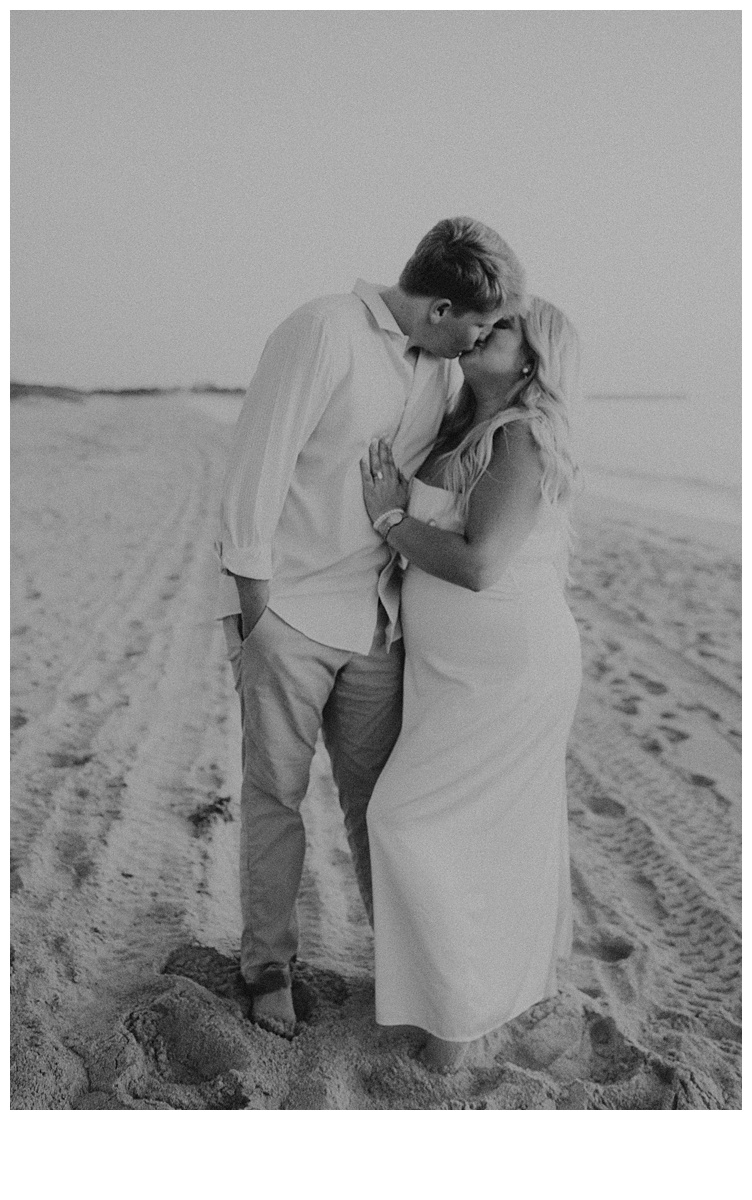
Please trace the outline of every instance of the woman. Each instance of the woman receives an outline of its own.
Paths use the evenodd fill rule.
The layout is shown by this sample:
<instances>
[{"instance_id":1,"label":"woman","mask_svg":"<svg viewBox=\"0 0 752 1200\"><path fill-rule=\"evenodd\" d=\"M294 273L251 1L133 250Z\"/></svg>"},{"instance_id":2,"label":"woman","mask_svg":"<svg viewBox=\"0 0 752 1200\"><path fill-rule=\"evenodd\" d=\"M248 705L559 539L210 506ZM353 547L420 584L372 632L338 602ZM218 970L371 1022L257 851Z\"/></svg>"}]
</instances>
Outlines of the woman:
<instances>
[{"instance_id":1,"label":"woman","mask_svg":"<svg viewBox=\"0 0 752 1200\"><path fill-rule=\"evenodd\" d=\"M431 452L409 489L384 442L374 443L361 465L366 506L375 528L408 565L402 588L402 619L406 651L403 729L371 799L368 816L373 876L376 962L376 1020L383 1025L418 1025L429 1035L421 1057L430 1068L456 1070L468 1045L556 991L556 959L571 947L571 917L564 754L581 682L580 639L563 595L568 539L567 507L576 472L567 447L567 410L577 363L577 335L565 316L550 303L534 297L525 316L499 320L485 343L460 358L466 383Z\"/></svg>"}]
</instances>

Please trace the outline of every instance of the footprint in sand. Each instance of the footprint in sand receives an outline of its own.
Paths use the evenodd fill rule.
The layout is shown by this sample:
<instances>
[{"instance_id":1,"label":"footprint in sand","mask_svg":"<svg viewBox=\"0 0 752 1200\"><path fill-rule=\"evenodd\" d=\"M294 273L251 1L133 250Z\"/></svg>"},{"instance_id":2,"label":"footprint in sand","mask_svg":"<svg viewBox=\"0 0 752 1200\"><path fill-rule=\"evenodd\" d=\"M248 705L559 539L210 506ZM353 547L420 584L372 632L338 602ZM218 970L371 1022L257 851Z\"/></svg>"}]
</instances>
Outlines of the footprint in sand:
<instances>
[{"instance_id":1,"label":"footprint in sand","mask_svg":"<svg viewBox=\"0 0 752 1200\"><path fill-rule=\"evenodd\" d=\"M623 805L606 795L597 795L593 796L583 796L582 799L585 806L596 815L616 819L624 817L626 811Z\"/></svg>"},{"instance_id":2,"label":"footprint in sand","mask_svg":"<svg viewBox=\"0 0 752 1200\"><path fill-rule=\"evenodd\" d=\"M231 795L219 795L212 798L207 802L198 806L187 818L192 824L197 835L208 833L216 819L226 822L232 822L234 818L229 806L231 802Z\"/></svg>"},{"instance_id":3,"label":"footprint in sand","mask_svg":"<svg viewBox=\"0 0 752 1200\"><path fill-rule=\"evenodd\" d=\"M124 1107L156 1107L208 1109L279 1108L284 1094L284 1058L289 1049L266 1036L202 988L185 978L171 982L161 994L136 1007L124 1018L117 1034L94 1044L88 1068L95 1100L114 1093Z\"/></svg>"},{"instance_id":4,"label":"footprint in sand","mask_svg":"<svg viewBox=\"0 0 752 1200\"><path fill-rule=\"evenodd\" d=\"M637 871L624 880L624 895L638 917L654 922L662 923L668 918L669 912L662 900L655 882L641 872Z\"/></svg>"},{"instance_id":5,"label":"footprint in sand","mask_svg":"<svg viewBox=\"0 0 752 1200\"><path fill-rule=\"evenodd\" d=\"M668 689L665 685L657 681L652 680L644 674L637 672L630 672L631 677L643 685L648 693L652 695L663 695L667 693Z\"/></svg>"},{"instance_id":6,"label":"footprint in sand","mask_svg":"<svg viewBox=\"0 0 752 1200\"><path fill-rule=\"evenodd\" d=\"M663 747L660 742L656 739L646 735L641 738L639 743L642 748L648 752L654 754L663 754Z\"/></svg>"},{"instance_id":7,"label":"footprint in sand","mask_svg":"<svg viewBox=\"0 0 752 1200\"><path fill-rule=\"evenodd\" d=\"M635 949L634 945L624 937L615 936L615 937L604 936L590 946L590 953L601 961L608 963L615 963L620 962L631 956Z\"/></svg>"},{"instance_id":8,"label":"footprint in sand","mask_svg":"<svg viewBox=\"0 0 752 1200\"><path fill-rule=\"evenodd\" d=\"M585 942L576 939L574 946L575 952L610 964L620 962L631 956L636 948L625 936L602 934L591 941Z\"/></svg>"},{"instance_id":9,"label":"footprint in sand","mask_svg":"<svg viewBox=\"0 0 752 1200\"><path fill-rule=\"evenodd\" d=\"M53 766L57 768L66 768L82 766L86 764L92 760L93 754L78 754L71 752L55 752L50 755L50 760Z\"/></svg>"},{"instance_id":10,"label":"footprint in sand","mask_svg":"<svg viewBox=\"0 0 752 1200\"><path fill-rule=\"evenodd\" d=\"M687 740L691 735L682 729L664 724L657 726L665 735L671 743L677 743Z\"/></svg>"},{"instance_id":11,"label":"footprint in sand","mask_svg":"<svg viewBox=\"0 0 752 1200\"><path fill-rule=\"evenodd\" d=\"M589 1034L592 1056L589 1066L588 1077L595 1082L612 1084L620 1080L630 1078L645 1060L645 1053L627 1041L618 1028L614 1018L590 1015Z\"/></svg>"}]
</instances>

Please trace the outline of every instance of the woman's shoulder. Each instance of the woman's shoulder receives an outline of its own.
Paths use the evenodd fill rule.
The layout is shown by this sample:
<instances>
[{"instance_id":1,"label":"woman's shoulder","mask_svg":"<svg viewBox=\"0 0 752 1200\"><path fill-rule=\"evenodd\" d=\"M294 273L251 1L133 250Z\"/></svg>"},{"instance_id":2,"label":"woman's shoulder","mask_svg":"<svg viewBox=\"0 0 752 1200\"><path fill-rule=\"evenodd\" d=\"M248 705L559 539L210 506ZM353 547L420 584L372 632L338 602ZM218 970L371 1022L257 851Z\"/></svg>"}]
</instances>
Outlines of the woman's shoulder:
<instances>
[{"instance_id":1,"label":"woman's shoulder","mask_svg":"<svg viewBox=\"0 0 752 1200\"><path fill-rule=\"evenodd\" d=\"M532 426L536 418L536 414L524 409L510 409L503 413L493 434L494 454L498 453L507 454L511 451L535 447L535 441Z\"/></svg>"},{"instance_id":2,"label":"woman's shoulder","mask_svg":"<svg viewBox=\"0 0 752 1200\"><path fill-rule=\"evenodd\" d=\"M524 413L503 422L494 433L492 453L486 472L498 481L529 480L531 485L539 483L542 467L539 446L531 428L534 417Z\"/></svg>"}]
</instances>

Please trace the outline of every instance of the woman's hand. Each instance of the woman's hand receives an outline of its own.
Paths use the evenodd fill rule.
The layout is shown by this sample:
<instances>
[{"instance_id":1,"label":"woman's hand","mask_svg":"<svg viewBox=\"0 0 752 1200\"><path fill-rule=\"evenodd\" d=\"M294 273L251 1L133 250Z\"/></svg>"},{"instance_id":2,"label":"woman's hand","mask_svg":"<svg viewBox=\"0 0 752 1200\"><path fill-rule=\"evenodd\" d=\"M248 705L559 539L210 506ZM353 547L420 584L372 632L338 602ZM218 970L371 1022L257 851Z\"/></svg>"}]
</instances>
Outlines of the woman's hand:
<instances>
[{"instance_id":1,"label":"woman's hand","mask_svg":"<svg viewBox=\"0 0 752 1200\"><path fill-rule=\"evenodd\" d=\"M409 483L402 475L395 464L389 444L382 438L371 442L368 455L363 458L360 463L365 506L372 523L385 512L395 508L406 508L409 494Z\"/></svg>"}]
</instances>

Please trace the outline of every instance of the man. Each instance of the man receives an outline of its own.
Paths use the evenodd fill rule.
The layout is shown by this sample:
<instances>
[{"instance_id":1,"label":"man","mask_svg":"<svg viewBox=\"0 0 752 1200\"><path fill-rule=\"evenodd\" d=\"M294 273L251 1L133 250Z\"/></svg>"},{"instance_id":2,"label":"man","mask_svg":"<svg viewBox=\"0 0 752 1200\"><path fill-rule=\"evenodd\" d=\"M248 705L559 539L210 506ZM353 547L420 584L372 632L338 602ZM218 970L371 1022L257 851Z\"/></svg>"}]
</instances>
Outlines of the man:
<instances>
[{"instance_id":1,"label":"man","mask_svg":"<svg viewBox=\"0 0 752 1200\"><path fill-rule=\"evenodd\" d=\"M372 527L363 505L359 463L373 438L386 437L402 472L411 478L425 457L462 377L453 359L486 337L497 320L522 310L524 273L512 251L493 230L465 217L441 221L423 238L394 287L379 288L358 280L352 293L321 298L302 305L273 332L264 349L238 421L222 497L220 554L225 592L221 611L242 712L244 769L241 796L241 970L252 996L252 1018L269 1031L291 1037L295 1026L290 969L297 950L296 900L303 866L305 835L300 811L319 730L329 751L362 900L371 918L371 880L365 812L373 788L400 730L403 657L398 622L399 597L387 547Z\"/></svg>"}]
</instances>

